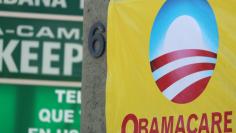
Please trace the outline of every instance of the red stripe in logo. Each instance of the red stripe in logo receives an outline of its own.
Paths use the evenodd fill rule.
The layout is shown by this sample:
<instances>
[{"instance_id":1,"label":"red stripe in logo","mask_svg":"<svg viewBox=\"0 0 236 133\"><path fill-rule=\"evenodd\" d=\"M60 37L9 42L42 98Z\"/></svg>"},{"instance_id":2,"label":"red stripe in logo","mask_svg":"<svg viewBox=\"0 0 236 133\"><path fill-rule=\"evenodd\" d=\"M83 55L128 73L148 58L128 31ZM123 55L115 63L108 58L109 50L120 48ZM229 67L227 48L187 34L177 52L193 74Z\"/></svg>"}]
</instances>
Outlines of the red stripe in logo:
<instances>
[{"instance_id":1,"label":"red stripe in logo","mask_svg":"<svg viewBox=\"0 0 236 133\"><path fill-rule=\"evenodd\" d=\"M159 68L173 61L184 58L196 56L203 56L208 57L217 58L217 54L209 51L197 49L189 49L187 50L182 50L176 51L169 53L163 55L157 58L152 61L151 62L151 67L152 71L154 71Z\"/></svg>"},{"instance_id":2,"label":"red stripe in logo","mask_svg":"<svg viewBox=\"0 0 236 133\"><path fill-rule=\"evenodd\" d=\"M174 102L182 104L187 103L192 101L196 98L203 92L207 85L209 81L213 71L215 69L215 65L217 54L210 51L195 49L190 49L186 50L181 50L168 53L161 56L155 59L151 62L151 66L153 73L156 77L156 84L162 93L170 100ZM179 64L179 62L184 62L184 64ZM176 66L171 67L174 63ZM156 74L161 74L157 76Z\"/></svg>"}]
</instances>

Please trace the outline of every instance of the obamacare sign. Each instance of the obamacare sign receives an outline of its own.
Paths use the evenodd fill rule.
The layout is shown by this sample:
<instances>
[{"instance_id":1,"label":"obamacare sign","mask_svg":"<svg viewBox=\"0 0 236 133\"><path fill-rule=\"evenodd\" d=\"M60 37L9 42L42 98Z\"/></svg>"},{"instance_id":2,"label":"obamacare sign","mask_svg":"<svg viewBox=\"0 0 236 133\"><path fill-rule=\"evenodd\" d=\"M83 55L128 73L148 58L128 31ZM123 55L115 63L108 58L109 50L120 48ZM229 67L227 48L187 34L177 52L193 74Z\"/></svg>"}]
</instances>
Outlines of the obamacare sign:
<instances>
[{"instance_id":1,"label":"obamacare sign","mask_svg":"<svg viewBox=\"0 0 236 133\"><path fill-rule=\"evenodd\" d=\"M236 83L231 80L236 78L235 65L232 61L235 60L236 54L235 40L232 36L235 30L235 24L228 19L235 16L235 9L229 8L232 3L201 0L196 1L190 0L174 0L160 1L152 0L148 1L144 0L112 0L109 5L108 22L108 47L107 53L108 71L106 89L106 110L107 132L136 133L222 133L224 132L231 133L235 132L236 122L235 124L236 117L235 113L236 109Z\"/></svg>"}]
</instances>

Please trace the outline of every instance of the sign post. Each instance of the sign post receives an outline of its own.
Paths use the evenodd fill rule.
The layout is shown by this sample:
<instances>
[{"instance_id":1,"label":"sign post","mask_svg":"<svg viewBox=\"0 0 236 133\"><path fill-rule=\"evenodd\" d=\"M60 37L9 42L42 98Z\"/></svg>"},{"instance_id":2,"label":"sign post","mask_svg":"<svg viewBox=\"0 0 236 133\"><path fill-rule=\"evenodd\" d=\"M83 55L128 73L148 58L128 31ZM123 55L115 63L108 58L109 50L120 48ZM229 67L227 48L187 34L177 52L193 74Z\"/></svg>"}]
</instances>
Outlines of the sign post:
<instances>
[{"instance_id":1,"label":"sign post","mask_svg":"<svg viewBox=\"0 0 236 133\"><path fill-rule=\"evenodd\" d=\"M107 15L107 11L109 0L85 0L84 19L84 38L83 71L83 77L82 81L83 85L82 90L82 102L83 100L82 107L81 132L85 133L87 132L106 133L105 112L105 95L106 73L107 69L106 68L106 51L105 51L99 47L100 51L99 49L97 52L90 49L89 41L93 42L93 38L99 40L102 38L106 38L106 30L103 30L103 26L100 26L100 24L106 26ZM93 45L99 44L98 46L104 46L102 41L98 41ZM89 37L90 33L93 33L93 31L97 33L93 34L90 39Z\"/></svg>"}]
</instances>

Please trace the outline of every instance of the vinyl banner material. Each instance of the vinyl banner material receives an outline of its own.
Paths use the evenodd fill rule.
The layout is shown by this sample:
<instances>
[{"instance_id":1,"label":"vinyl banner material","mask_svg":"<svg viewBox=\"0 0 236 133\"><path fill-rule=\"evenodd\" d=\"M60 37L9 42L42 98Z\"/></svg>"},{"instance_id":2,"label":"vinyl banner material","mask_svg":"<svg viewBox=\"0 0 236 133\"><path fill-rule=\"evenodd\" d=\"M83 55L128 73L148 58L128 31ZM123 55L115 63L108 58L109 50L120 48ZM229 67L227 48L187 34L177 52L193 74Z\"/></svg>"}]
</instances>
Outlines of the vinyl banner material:
<instances>
[{"instance_id":1,"label":"vinyl banner material","mask_svg":"<svg viewBox=\"0 0 236 133\"><path fill-rule=\"evenodd\" d=\"M108 40L107 53L108 71L106 89L106 120L108 133L236 133L236 40L235 36L236 26L236 2L232 0L225 1L203 0L111 0L109 7L108 18Z\"/></svg>"}]
</instances>

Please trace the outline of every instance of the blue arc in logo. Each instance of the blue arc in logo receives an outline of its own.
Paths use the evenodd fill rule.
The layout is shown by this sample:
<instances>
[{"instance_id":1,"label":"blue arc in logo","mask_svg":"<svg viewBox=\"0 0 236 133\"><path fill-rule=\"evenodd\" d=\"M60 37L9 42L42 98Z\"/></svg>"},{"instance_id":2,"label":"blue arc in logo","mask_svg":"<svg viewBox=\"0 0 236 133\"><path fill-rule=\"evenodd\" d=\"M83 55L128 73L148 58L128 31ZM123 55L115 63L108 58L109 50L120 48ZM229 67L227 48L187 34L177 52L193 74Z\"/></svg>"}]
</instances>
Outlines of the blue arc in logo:
<instances>
[{"instance_id":1,"label":"blue arc in logo","mask_svg":"<svg viewBox=\"0 0 236 133\"><path fill-rule=\"evenodd\" d=\"M149 57L150 61L151 61L156 58L158 52L161 48L164 42L165 36L168 29L175 19L181 16L188 16L193 18L197 23L202 31L203 37L205 41L213 52L217 53L218 47L218 30L216 22L215 16L207 0L167 0L163 6L160 10L154 22L151 34L150 43L150 55Z\"/></svg>"}]
</instances>

